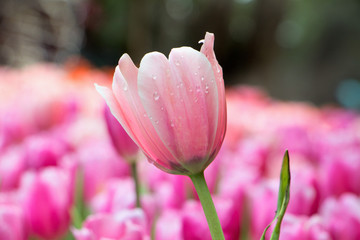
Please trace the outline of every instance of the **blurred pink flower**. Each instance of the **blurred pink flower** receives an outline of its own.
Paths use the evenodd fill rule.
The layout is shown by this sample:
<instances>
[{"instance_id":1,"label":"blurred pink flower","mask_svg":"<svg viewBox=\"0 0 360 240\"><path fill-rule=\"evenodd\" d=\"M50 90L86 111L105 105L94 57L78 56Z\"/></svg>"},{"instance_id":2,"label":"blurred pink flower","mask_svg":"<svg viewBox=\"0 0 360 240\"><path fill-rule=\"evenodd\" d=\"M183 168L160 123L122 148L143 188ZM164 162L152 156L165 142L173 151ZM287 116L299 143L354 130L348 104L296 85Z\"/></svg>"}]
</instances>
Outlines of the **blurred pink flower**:
<instances>
[{"instance_id":1,"label":"blurred pink flower","mask_svg":"<svg viewBox=\"0 0 360 240\"><path fill-rule=\"evenodd\" d=\"M18 187L20 182L21 177L23 173L26 169L26 165L25 160L23 157L23 148L19 146L14 147L6 149L8 150L0 152L0 174L1 190L6 191L14 189Z\"/></svg>"},{"instance_id":2,"label":"blurred pink flower","mask_svg":"<svg viewBox=\"0 0 360 240\"><path fill-rule=\"evenodd\" d=\"M83 171L84 175L84 196L86 201L90 200L98 193L102 191L109 180L120 177L129 176L130 172L129 170L129 166L126 162L120 161L120 157L116 153L111 146L108 141L93 141L78 147L78 150L71 158L79 163L78 170Z\"/></svg>"},{"instance_id":3,"label":"blurred pink flower","mask_svg":"<svg viewBox=\"0 0 360 240\"><path fill-rule=\"evenodd\" d=\"M121 57L115 71L112 88L111 90L105 87L96 86L99 93L103 96L114 115L131 137L144 152L152 163L159 168L170 173L190 175L201 172L212 162L220 148L225 134L226 126L226 109L224 85L222 74L222 70L217 61L213 49L214 35L207 32L200 52L188 47L176 48L171 51L168 60L163 54L156 52L149 53L144 56L138 69L126 53Z\"/></svg>"},{"instance_id":4,"label":"blurred pink flower","mask_svg":"<svg viewBox=\"0 0 360 240\"><path fill-rule=\"evenodd\" d=\"M120 179L112 179L107 181L104 189L93 198L90 203L89 206L93 213L111 213L113 214L128 209L133 209L135 206L135 200L134 183L132 178L124 178ZM151 224L157 212L160 205L157 200L151 195L147 194L143 194L141 201L142 209L146 216L146 221Z\"/></svg>"},{"instance_id":5,"label":"blurred pink flower","mask_svg":"<svg viewBox=\"0 0 360 240\"><path fill-rule=\"evenodd\" d=\"M265 228L273 219L275 215L277 200L278 182L279 181L275 180L267 181L262 181L251 188L250 187L248 191L250 207L249 206L250 216L250 231L252 239L260 239L261 236Z\"/></svg>"},{"instance_id":6,"label":"blurred pink flower","mask_svg":"<svg viewBox=\"0 0 360 240\"><path fill-rule=\"evenodd\" d=\"M181 212L182 211L178 210L166 209L168 210L164 211L156 222L155 233L155 239L158 240L166 240L170 239L175 240L183 240L182 225L182 221Z\"/></svg>"},{"instance_id":7,"label":"blurred pink flower","mask_svg":"<svg viewBox=\"0 0 360 240\"><path fill-rule=\"evenodd\" d=\"M5 240L23 240L27 239L26 237L25 224L24 220L23 213L20 207L15 205L9 204L0 204L0 239Z\"/></svg>"},{"instance_id":8,"label":"blurred pink flower","mask_svg":"<svg viewBox=\"0 0 360 240\"><path fill-rule=\"evenodd\" d=\"M350 192L360 194L360 150L358 142L360 140L357 140L350 144L345 142L340 133L337 137L338 141L337 146L332 147L336 143L328 144L327 146L327 150L321 153L320 161L320 166L321 170L320 174L321 188L322 198L326 198L330 196L339 196L346 192Z\"/></svg>"},{"instance_id":9,"label":"blurred pink flower","mask_svg":"<svg viewBox=\"0 0 360 240\"><path fill-rule=\"evenodd\" d=\"M298 216L287 213L284 217L281 228L280 236L280 240L332 240L331 235L327 232L322 218L317 215L313 215L312 217L301 216L301 215ZM272 228L275 226L273 224Z\"/></svg>"},{"instance_id":10,"label":"blurred pink flower","mask_svg":"<svg viewBox=\"0 0 360 240\"><path fill-rule=\"evenodd\" d=\"M126 209L132 209L135 205L135 199L134 184L131 178L126 178L124 179L116 179L108 180L105 185L103 190L94 197L90 203L90 205L92 212L99 213L114 213Z\"/></svg>"},{"instance_id":11,"label":"blurred pink flower","mask_svg":"<svg viewBox=\"0 0 360 240\"><path fill-rule=\"evenodd\" d=\"M290 189L291 199L287 209L287 213L290 213L298 215L305 215L310 216L316 213L318 210L320 199L318 178L317 180L316 172L309 166L305 168L300 170L295 168L292 170L291 177L291 184Z\"/></svg>"},{"instance_id":12,"label":"blurred pink flower","mask_svg":"<svg viewBox=\"0 0 360 240\"><path fill-rule=\"evenodd\" d=\"M120 239L123 240L149 240L150 238L146 230L146 221L143 212L139 209L132 210L125 210L112 214L100 214L90 215L83 224L83 228L79 230L77 229L73 229L74 237L75 235L76 240L103 240L101 239L116 240Z\"/></svg>"},{"instance_id":13,"label":"blurred pink flower","mask_svg":"<svg viewBox=\"0 0 360 240\"><path fill-rule=\"evenodd\" d=\"M69 215L72 204L73 192L73 186L71 186L71 179L69 173L59 168L48 167L37 173L33 172L28 172L24 174L21 183L20 194L21 198L20 199L26 222L30 235L34 235L46 239L56 239L66 232L70 222L70 217Z\"/></svg>"},{"instance_id":14,"label":"blurred pink flower","mask_svg":"<svg viewBox=\"0 0 360 240\"><path fill-rule=\"evenodd\" d=\"M114 147L117 151L124 159L128 161L132 161L137 160L135 156L138 152L138 147L130 137L121 125L111 113L109 107L105 105L104 112L104 116L109 134L112 141L112 143Z\"/></svg>"},{"instance_id":15,"label":"blurred pink flower","mask_svg":"<svg viewBox=\"0 0 360 240\"><path fill-rule=\"evenodd\" d=\"M360 199L357 195L346 193L341 196L337 199L331 198L326 199L320 209L320 214L324 220L324 223L327 229L330 233L333 240L355 240L360 239Z\"/></svg>"},{"instance_id":16,"label":"blurred pink flower","mask_svg":"<svg viewBox=\"0 0 360 240\"><path fill-rule=\"evenodd\" d=\"M185 184L187 179L182 178L180 178L184 176L175 176L177 175L171 176L168 181L159 181L155 190L155 196L157 200L157 201L163 209L176 208L181 208L186 199L186 191Z\"/></svg>"},{"instance_id":17,"label":"blurred pink flower","mask_svg":"<svg viewBox=\"0 0 360 240\"><path fill-rule=\"evenodd\" d=\"M49 166L57 166L61 159L69 150L69 146L63 141L54 135L48 134L40 134L33 136L27 137L24 142L24 149L23 149L25 161L27 165L27 168L37 170Z\"/></svg>"}]
</instances>

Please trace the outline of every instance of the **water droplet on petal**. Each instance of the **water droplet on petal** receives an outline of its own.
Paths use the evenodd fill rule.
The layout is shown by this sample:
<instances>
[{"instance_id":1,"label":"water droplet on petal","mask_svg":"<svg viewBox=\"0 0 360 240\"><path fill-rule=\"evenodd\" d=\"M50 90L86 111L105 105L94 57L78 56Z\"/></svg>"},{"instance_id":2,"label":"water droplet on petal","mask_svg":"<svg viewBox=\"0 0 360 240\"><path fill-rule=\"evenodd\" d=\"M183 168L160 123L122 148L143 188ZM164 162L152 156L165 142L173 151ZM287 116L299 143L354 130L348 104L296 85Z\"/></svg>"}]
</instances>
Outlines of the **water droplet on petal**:
<instances>
[{"instance_id":1,"label":"water droplet on petal","mask_svg":"<svg viewBox=\"0 0 360 240\"><path fill-rule=\"evenodd\" d=\"M153 97L155 101L158 101L160 97L157 91L156 90L153 94Z\"/></svg>"},{"instance_id":2,"label":"water droplet on petal","mask_svg":"<svg viewBox=\"0 0 360 240\"><path fill-rule=\"evenodd\" d=\"M156 75L152 75L152 79L155 80L157 79L157 76Z\"/></svg>"},{"instance_id":3,"label":"water droplet on petal","mask_svg":"<svg viewBox=\"0 0 360 240\"><path fill-rule=\"evenodd\" d=\"M193 92L192 88L189 88L189 92L192 93Z\"/></svg>"},{"instance_id":4,"label":"water droplet on petal","mask_svg":"<svg viewBox=\"0 0 360 240\"><path fill-rule=\"evenodd\" d=\"M198 102L198 98L195 98L194 101L196 104Z\"/></svg>"},{"instance_id":5,"label":"water droplet on petal","mask_svg":"<svg viewBox=\"0 0 360 240\"><path fill-rule=\"evenodd\" d=\"M159 124L159 120L157 120L156 119L155 124Z\"/></svg>"},{"instance_id":6,"label":"water droplet on petal","mask_svg":"<svg viewBox=\"0 0 360 240\"><path fill-rule=\"evenodd\" d=\"M161 111L164 111L164 107L161 107Z\"/></svg>"},{"instance_id":7,"label":"water droplet on petal","mask_svg":"<svg viewBox=\"0 0 360 240\"><path fill-rule=\"evenodd\" d=\"M177 60L175 63L176 66L179 66L180 64L179 60L178 62Z\"/></svg>"},{"instance_id":8,"label":"water droplet on petal","mask_svg":"<svg viewBox=\"0 0 360 240\"><path fill-rule=\"evenodd\" d=\"M172 128L176 125L172 122L174 121L171 121L170 125Z\"/></svg>"},{"instance_id":9,"label":"water droplet on petal","mask_svg":"<svg viewBox=\"0 0 360 240\"><path fill-rule=\"evenodd\" d=\"M199 74L196 72L193 74L196 76Z\"/></svg>"},{"instance_id":10,"label":"water droplet on petal","mask_svg":"<svg viewBox=\"0 0 360 240\"><path fill-rule=\"evenodd\" d=\"M205 92L204 90L205 94L207 94L209 93L209 87L207 83L205 86Z\"/></svg>"},{"instance_id":11,"label":"water droplet on petal","mask_svg":"<svg viewBox=\"0 0 360 240\"><path fill-rule=\"evenodd\" d=\"M145 112L143 115L146 119L147 115Z\"/></svg>"},{"instance_id":12,"label":"water droplet on petal","mask_svg":"<svg viewBox=\"0 0 360 240\"><path fill-rule=\"evenodd\" d=\"M205 77L203 75L201 78L201 81L204 81L205 79Z\"/></svg>"},{"instance_id":13,"label":"water droplet on petal","mask_svg":"<svg viewBox=\"0 0 360 240\"><path fill-rule=\"evenodd\" d=\"M124 91L126 92L128 89L128 87L126 83L124 83L123 88Z\"/></svg>"}]
</instances>

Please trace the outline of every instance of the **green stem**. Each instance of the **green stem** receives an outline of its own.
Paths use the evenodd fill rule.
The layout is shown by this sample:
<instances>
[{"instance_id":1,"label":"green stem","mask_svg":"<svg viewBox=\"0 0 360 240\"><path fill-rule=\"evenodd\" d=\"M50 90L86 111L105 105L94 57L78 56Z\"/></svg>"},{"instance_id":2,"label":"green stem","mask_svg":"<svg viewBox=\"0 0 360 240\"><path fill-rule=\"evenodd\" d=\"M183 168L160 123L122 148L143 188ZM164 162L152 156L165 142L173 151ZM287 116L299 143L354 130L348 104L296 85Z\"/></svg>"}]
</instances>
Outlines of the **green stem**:
<instances>
[{"instance_id":1,"label":"green stem","mask_svg":"<svg viewBox=\"0 0 360 240\"><path fill-rule=\"evenodd\" d=\"M207 220L211 235L213 240L225 240L218 216L207 185L204 177L204 173L202 172L197 174L189 176L191 179L194 185L198 195L204 211Z\"/></svg>"},{"instance_id":2,"label":"green stem","mask_svg":"<svg viewBox=\"0 0 360 240\"><path fill-rule=\"evenodd\" d=\"M141 208L140 197L140 186L138 176L137 169L137 165L136 161L135 161L131 163L131 170L132 176L134 180L135 185L136 201L136 206L137 208Z\"/></svg>"}]
</instances>

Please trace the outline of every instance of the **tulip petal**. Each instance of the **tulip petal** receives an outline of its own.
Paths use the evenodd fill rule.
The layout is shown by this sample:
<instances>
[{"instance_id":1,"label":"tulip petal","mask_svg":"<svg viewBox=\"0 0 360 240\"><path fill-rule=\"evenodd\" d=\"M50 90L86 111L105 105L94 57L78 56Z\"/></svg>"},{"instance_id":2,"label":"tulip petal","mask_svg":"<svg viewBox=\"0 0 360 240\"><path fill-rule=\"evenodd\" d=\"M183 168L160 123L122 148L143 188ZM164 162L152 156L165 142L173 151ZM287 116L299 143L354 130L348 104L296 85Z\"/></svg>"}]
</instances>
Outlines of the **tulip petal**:
<instances>
[{"instance_id":1,"label":"tulip petal","mask_svg":"<svg viewBox=\"0 0 360 240\"><path fill-rule=\"evenodd\" d=\"M212 145L216 130L218 106L217 88L211 66L209 62L203 54L190 48L182 47L184 48L173 49L170 55L170 63L162 53L152 53L145 55L140 64L138 85L140 99L147 113L151 118L152 123L158 134L171 150L175 157L183 162L194 160L201 160L208 157L209 146Z\"/></svg>"},{"instance_id":2,"label":"tulip petal","mask_svg":"<svg viewBox=\"0 0 360 240\"><path fill-rule=\"evenodd\" d=\"M216 137L214 142L218 146L214 146L215 152L212 154L215 156L220 148L224 138L226 130L227 115L226 104L224 85L223 75L221 66L219 65L215 55L214 49L214 34L207 32L205 36L204 42L202 46L200 51L205 55L211 64L214 72L218 89L219 97L219 106L218 125L218 129Z\"/></svg>"},{"instance_id":3,"label":"tulip petal","mask_svg":"<svg viewBox=\"0 0 360 240\"><path fill-rule=\"evenodd\" d=\"M134 79L135 74L137 74L134 69L125 71L126 76L130 77L126 80L120 70L120 66L116 66L115 72L113 80L112 91L110 89L96 85L96 89L103 97L107 103L112 113L122 125L127 133L148 157L149 161L154 161L163 166L164 170L167 169L167 172L173 172L173 170L182 172L186 171L164 145L157 135L143 108L138 96L137 91L136 79ZM130 68L134 66L130 58L125 55L119 61L122 67L126 66Z\"/></svg>"}]
</instances>

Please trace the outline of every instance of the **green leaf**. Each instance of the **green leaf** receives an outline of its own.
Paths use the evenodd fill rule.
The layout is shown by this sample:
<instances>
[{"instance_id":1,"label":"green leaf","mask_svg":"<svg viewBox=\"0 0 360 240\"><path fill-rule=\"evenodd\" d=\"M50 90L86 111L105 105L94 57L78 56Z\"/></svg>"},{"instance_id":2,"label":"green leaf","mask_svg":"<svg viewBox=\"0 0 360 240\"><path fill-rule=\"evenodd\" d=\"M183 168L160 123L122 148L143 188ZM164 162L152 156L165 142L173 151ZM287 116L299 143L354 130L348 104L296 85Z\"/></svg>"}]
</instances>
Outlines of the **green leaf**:
<instances>
[{"instance_id":1,"label":"green leaf","mask_svg":"<svg viewBox=\"0 0 360 240\"><path fill-rule=\"evenodd\" d=\"M278 198L277 207L277 212L279 212L283 206L283 202L287 199L289 198L290 178L289 158L289 154L287 150L286 151L284 155L281 169L280 178L280 182ZM286 204L285 209L287 206Z\"/></svg>"},{"instance_id":2,"label":"green leaf","mask_svg":"<svg viewBox=\"0 0 360 240\"><path fill-rule=\"evenodd\" d=\"M265 236L267 231L273 222L276 221L276 224L273 232L271 236L270 240L277 240L279 239L281 223L285 214L290 198L290 184L291 178L289 160L289 154L287 150L286 151L284 155L280 174L280 180L279 191L278 196L277 209L275 217L271 223L266 227L261 237L261 240L265 240Z\"/></svg>"}]
</instances>

